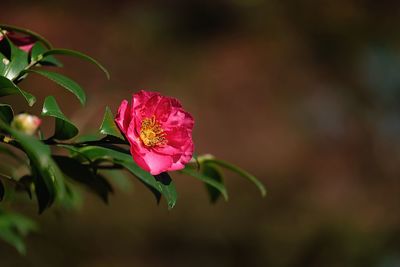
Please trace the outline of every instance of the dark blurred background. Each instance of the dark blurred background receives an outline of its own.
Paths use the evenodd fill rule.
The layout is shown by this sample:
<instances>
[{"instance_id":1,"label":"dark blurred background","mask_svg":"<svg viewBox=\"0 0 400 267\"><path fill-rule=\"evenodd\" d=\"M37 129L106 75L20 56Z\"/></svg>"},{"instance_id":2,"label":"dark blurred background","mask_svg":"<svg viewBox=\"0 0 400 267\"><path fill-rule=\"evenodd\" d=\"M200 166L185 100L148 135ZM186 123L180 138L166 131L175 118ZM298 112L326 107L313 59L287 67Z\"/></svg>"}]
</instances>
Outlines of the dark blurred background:
<instances>
[{"instance_id":1,"label":"dark blurred background","mask_svg":"<svg viewBox=\"0 0 400 267\"><path fill-rule=\"evenodd\" d=\"M175 176L180 201L172 211L168 211L164 202L157 206L151 194L139 182L128 192L116 191L108 206L88 193L80 211L48 211L37 217L33 208L27 210L41 225L40 232L29 236L27 257L20 256L11 248L0 242L0 266L77 266L82 267L151 266L270 266L274 267L299 266L354 266L399 267L400 261L400 1L372 1L341 0L321 1L238 0L102 1L1 1L0 22L29 28L47 37L55 46L80 50L98 59L110 70L112 78L109 82L92 65L73 59L66 58L63 72L81 83L88 90L89 104L83 109L73 96L40 77L29 77L31 83L24 81L21 86L39 96L39 102L31 112L39 113L44 95L54 93L65 111L87 134L98 128L106 104L115 111L121 100L139 89L155 90L179 98L196 119L194 135L197 153L209 152L240 165L260 178L267 186L269 193L263 200L252 185L238 176L227 173L226 180L231 200L211 205L202 185L193 178ZM23 102L16 97L20 110L28 110Z\"/></svg>"}]
</instances>

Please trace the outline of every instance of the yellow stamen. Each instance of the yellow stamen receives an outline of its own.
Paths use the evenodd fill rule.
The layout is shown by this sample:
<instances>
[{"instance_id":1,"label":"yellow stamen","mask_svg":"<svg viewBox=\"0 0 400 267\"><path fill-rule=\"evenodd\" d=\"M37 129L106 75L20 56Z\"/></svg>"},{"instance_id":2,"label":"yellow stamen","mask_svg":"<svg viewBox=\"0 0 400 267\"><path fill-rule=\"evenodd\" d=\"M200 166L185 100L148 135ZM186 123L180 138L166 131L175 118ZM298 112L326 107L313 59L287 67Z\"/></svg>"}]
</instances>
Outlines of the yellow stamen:
<instances>
[{"instance_id":1,"label":"yellow stamen","mask_svg":"<svg viewBox=\"0 0 400 267\"><path fill-rule=\"evenodd\" d=\"M142 120L142 123L140 133L140 138L145 146L152 147L158 146L162 146L167 144L166 134L159 123L157 121L154 115L150 118L146 118Z\"/></svg>"}]
</instances>

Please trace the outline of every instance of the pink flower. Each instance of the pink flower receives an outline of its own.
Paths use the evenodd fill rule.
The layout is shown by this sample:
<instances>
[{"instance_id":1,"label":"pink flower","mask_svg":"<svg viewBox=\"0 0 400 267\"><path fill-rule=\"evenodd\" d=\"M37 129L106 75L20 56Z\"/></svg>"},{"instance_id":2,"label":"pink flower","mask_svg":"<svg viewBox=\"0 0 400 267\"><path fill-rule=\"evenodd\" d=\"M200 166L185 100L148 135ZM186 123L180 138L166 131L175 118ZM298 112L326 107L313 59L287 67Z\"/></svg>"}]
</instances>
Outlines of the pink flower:
<instances>
[{"instance_id":1,"label":"pink flower","mask_svg":"<svg viewBox=\"0 0 400 267\"><path fill-rule=\"evenodd\" d=\"M139 166L153 175L157 175L163 172L183 169L185 164L189 162L192 157L194 148L192 137L192 131L194 123L193 117L187 112L183 108L178 100L174 98L162 96L159 93L144 91L143 90L133 95L131 105L127 100L123 100L119 108L115 120L119 128L128 140L131 147L130 151L134 160Z\"/></svg>"},{"instance_id":2,"label":"pink flower","mask_svg":"<svg viewBox=\"0 0 400 267\"><path fill-rule=\"evenodd\" d=\"M18 33L14 32L6 31L7 32L0 33L0 43L4 38L4 33L14 45L18 47L22 50L26 52L30 52L31 49L37 40L32 36L26 35L22 35Z\"/></svg>"}]
</instances>

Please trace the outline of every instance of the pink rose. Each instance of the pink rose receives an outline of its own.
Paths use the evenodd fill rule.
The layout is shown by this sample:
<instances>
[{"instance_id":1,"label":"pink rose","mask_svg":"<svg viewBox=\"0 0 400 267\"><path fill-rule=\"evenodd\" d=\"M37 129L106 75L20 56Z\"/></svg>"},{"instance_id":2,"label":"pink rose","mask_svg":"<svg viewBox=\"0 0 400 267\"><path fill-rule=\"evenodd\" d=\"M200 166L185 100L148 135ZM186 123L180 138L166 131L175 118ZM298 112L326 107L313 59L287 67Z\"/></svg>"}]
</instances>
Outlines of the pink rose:
<instances>
[{"instance_id":1,"label":"pink rose","mask_svg":"<svg viewBox=\"0 0 400 267\"><path fill-rule=\"evenodd\" d=\"M7 31L4 33L4 31L2 35L0 32L0 43L4 38L3 34L5 34L6 34L9 39L14 45L18 47L22 50L26 52L30 52L31 49L37 40L32 36L27 35L23 35L19 33Z\"/></svg>"},{"instance_id":2,"label":"pink rose","mask_svg":"<svg viewBox=\"0 0 400 267\"><path fill-rule=\"evenodd\" d=\"M183 169L185 164L192 158L194 147L192 139L192 131L194 123L193 117L187 112L183 108L178 100L174 98L162 96L159 93L144 91L143 90L133 95L130 106L127 100L123 100L119 108L115 120L119 128L129 141L131 147L130 151L134 160L139 166L153 175L157 175L163 172Z\"/></svg>"}]
</instances>

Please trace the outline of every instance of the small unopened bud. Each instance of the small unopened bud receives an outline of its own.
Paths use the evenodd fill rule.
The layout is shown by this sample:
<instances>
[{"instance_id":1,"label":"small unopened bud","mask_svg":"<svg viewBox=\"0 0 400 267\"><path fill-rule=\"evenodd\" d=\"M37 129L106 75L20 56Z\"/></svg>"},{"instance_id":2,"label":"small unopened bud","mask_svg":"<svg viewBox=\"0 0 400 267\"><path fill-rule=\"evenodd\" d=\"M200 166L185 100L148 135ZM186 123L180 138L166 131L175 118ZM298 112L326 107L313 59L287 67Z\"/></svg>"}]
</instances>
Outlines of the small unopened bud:
<instances>
[{"instance_id":1,"label":"small unopened bud","mask_svg":"<svg viewBox=\"0 0 400 267\"><path fill-rule=\"evenodd\" d=\"M207 160L211 160L216 158L211 154L205 154L203 155L199 155L197 158L198 163L200 163L200 164Z\"/></svg>"},{"instance_id":2,"label":"small unopened bud","mask_svg":"<svg viewBox=\"0 0 400 267\"><path fill-rule=\"evenodd\" d=\"M36 116L25 113L22 113L15 116L11 124L12 127L23 132L28 135L34 135L41 123L41 119Z\"/></svg>"}]
</instances>

